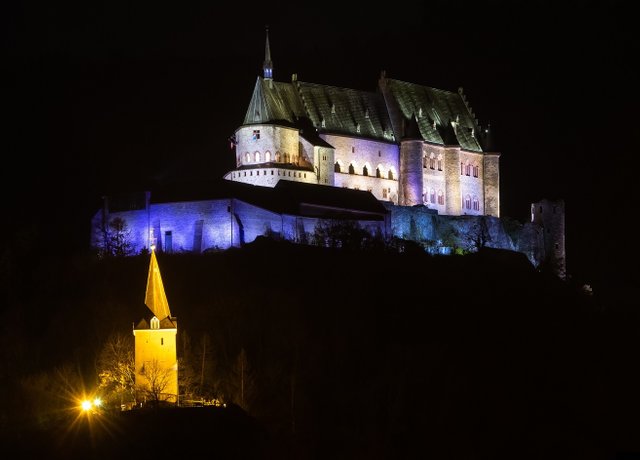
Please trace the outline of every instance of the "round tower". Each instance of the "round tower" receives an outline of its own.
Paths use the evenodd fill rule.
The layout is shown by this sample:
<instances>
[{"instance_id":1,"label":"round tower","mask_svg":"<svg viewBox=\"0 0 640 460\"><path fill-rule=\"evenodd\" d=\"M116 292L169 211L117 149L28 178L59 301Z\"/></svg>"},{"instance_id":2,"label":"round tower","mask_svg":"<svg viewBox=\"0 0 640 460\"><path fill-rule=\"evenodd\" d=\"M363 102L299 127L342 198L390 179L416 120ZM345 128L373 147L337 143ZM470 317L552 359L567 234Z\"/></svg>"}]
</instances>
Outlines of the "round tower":
<instances>
[{"instance_id":1,"label":"round tower","mask_svg":"<svg viewBox=\"0 0 640 460\"><path fill-rule=\"evenodd\" d=\"M404 121L404 134L400 144L400 156L399 191L400 195L399 200L399 205L410 206L423 204L423 177L422 154L423 141L415 117Z\"/></svg>"}]
</instances>

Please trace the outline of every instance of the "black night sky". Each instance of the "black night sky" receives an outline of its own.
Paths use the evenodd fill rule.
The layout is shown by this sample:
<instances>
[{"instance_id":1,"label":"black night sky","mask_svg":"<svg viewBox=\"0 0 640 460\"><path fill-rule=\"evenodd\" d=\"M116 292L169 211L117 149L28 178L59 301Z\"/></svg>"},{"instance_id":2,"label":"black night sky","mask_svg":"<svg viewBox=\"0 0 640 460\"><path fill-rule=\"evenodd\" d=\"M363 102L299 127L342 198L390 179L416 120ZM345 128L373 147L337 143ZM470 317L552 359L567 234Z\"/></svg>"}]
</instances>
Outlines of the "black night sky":
<instances>
[{"instance_id":1,"label":"black night sky","mask_svg":"<svg viewBox=\"0 0 640 460\"><path fill-rule=\"evenodd\" d=\"M624 2L522 2L406 2L381 8L358 2L347 9L318 2L303 4L276 2L237 5L214 2L133 2L22 2L5 3L2 16L4 139L3 195L8 199L11 219L22 223L46 221L47 236L57 246L82 248L87 243L87 223L105 193L146 189L183 178L219 178L234 165L227 139L241 122L263 60L265 24L269 24L275 79L288 80L295 71L300 80L374 91L381 70L390 77L453 91L461 86L481 124L491 123L497 150L501 152L501 214L527 221L530 202L545 198L566 199L568 270L574 276L596 285L608 275L606 270L618 231L605 231L602 222L629 210L630 197L623 180L632 176L621 160L629 154L633 88L631 82L633 57L639 51Z\"/></svg>"}]
</instances>

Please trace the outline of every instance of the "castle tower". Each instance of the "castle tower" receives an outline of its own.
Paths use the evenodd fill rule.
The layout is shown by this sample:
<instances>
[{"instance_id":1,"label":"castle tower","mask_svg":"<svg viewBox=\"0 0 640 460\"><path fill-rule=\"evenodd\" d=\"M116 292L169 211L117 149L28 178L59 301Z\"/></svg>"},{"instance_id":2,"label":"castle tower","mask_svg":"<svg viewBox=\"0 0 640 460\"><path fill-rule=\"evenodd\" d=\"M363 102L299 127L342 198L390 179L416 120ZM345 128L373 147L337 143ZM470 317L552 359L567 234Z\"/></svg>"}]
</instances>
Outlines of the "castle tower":
<instances>
[{"instance_id":1,"label":"castle tower","mask_svg":"<svg viewBox=\"0 0 640 460\"><path fill-rule=\"evenodd\" d=\"M269 39L269 31L267 25L266 30L265 55L265 59L263 65L263 77L266 79L273 79L273 64L271 58Z\"/></svg>"},{"instance_id":2,"label":"castle tower","mask_svg":"<svg viewBox=\"0 0 640 460\"><path fill-rule=\"evenodd\" d=\"M150 319L143 318L134 328L133 332L135 339L135 382L139 397L149 401L164 401L178 403L178 365L176 349L177 319L171 315L154 249L152 249L146 289L145 304L150 310L152 314Z\"/></svg>"},{"instance_id":3,"label":"castle tower","mask_svg":"<svg viewBox=\"0 0 640 460\"><path fill-rule=\"evenodd\" d=\"M531 208L531 219L533 223L539 225L543 231L544 252L542 263L550 267L553 272L563 280L566 276L565 230L565 208L563 200L550 200L544 199L538 202L532 203Z\"/></svg>"},{"instance_id":4,"label":"castle tower","mask_svg":"<svg viewBox=\"0 0 640 460\"><path fill-rule=\"evenodd\" d=\"M404 131L400 146L400 173L399 177L400 183L400 204L406 206L420 205L424 203L423 196L423 171L422 163L423 141L416 121L413 117L404 121Z\"/></svg>"}]
</instances>

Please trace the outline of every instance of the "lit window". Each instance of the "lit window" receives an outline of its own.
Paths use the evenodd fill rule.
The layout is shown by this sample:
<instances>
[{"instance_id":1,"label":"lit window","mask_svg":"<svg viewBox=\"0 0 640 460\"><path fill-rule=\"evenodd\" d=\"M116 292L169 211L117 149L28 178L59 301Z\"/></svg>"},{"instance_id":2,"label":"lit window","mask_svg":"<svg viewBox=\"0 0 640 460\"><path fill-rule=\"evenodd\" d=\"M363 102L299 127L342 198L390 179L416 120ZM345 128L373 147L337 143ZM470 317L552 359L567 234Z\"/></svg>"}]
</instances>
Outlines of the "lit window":
<instances>
[{"instance_id":1,"label":"lit window","mask_svg":"<svg viewBox=\"0 0 640 460\"><path fill-rule=\"evenodd\" d=\"M249 153L247 153L249 152L245 153L245 161L246 163L250 163L251 159L251 157Z\"/></svg>"},{"instance_id":2,"label":"lit window","mask_svg":"<svg viewBox=\"0 0 640 460\"><path fill-rule=\"evenodd\" d=\"M260 162L260 154L259 152L255 152L255 161L256 163Z\"/></svg>"},{"instance_id":3,"label":"lit window","mask_svg":"<svg viewBox=\"0 0 640 460\"><path fill-rule=\"evenodd\" d=\"M265 162L270 162L271 160L271 153L268 151L266 151L265 154Z\"/></svg>"}]
</instances>

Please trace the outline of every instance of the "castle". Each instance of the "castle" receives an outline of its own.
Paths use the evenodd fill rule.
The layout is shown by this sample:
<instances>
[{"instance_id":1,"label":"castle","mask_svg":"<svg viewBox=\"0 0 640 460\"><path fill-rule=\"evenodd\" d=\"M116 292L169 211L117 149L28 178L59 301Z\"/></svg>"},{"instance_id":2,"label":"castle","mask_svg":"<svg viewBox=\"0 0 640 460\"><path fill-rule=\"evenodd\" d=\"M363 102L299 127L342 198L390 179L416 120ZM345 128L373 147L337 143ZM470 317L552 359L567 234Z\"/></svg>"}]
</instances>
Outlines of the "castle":
<instances>
[{"instance_id":1,"label":"castle","mask_svg":"<svg viewBox=\"0 0 640 460\"><path fill-rule=\"evenodd\" d=\"M499 153L491 151L489 126L481 127L470 108L461 88L455 93L388 78L383 73L374 92L303 82L293 75L291 82L278 82L273 79L273 68L267 31L263 75L257 79L244 121L232 138L236 154L236 168L223 176L228 180L272 187L281 180L293 181L369 191L379 200L403 206L423 205L443 215L475 215L500 216Z\"/></svg>"},{"instance_id":2,"label":"castle","mask_svg":"<svg viewBox=\"0 0 640 460\"><path fill-rule=\"evenodd\" d=\"M235 153L235 168L224 175L223 185L194 194L184 190L144 192L129 198L105 197L103 207L92 220L92 247L104 249L109 240L109 224L116 216L125 222L132 253L153 246L158 250L200 252L244 245L262 234L305 244L320 224L342 220L352 220L372 234L414 240L429 250L445 253L455 247L469 247L482 231L482 245L524 252L536 267L552 255L564 277L564 204L532 203L532 221L507 230L500 217L500 153L492 151L490 126L480 126L462 90L452 92L388 78L383 71L375 92L302 82L294 74L289 82L275 82L267 29L263 74L257 78L244 120L230 140ZM558 213L542 212L549 206Z\"/></svg>"}]
</instances>

